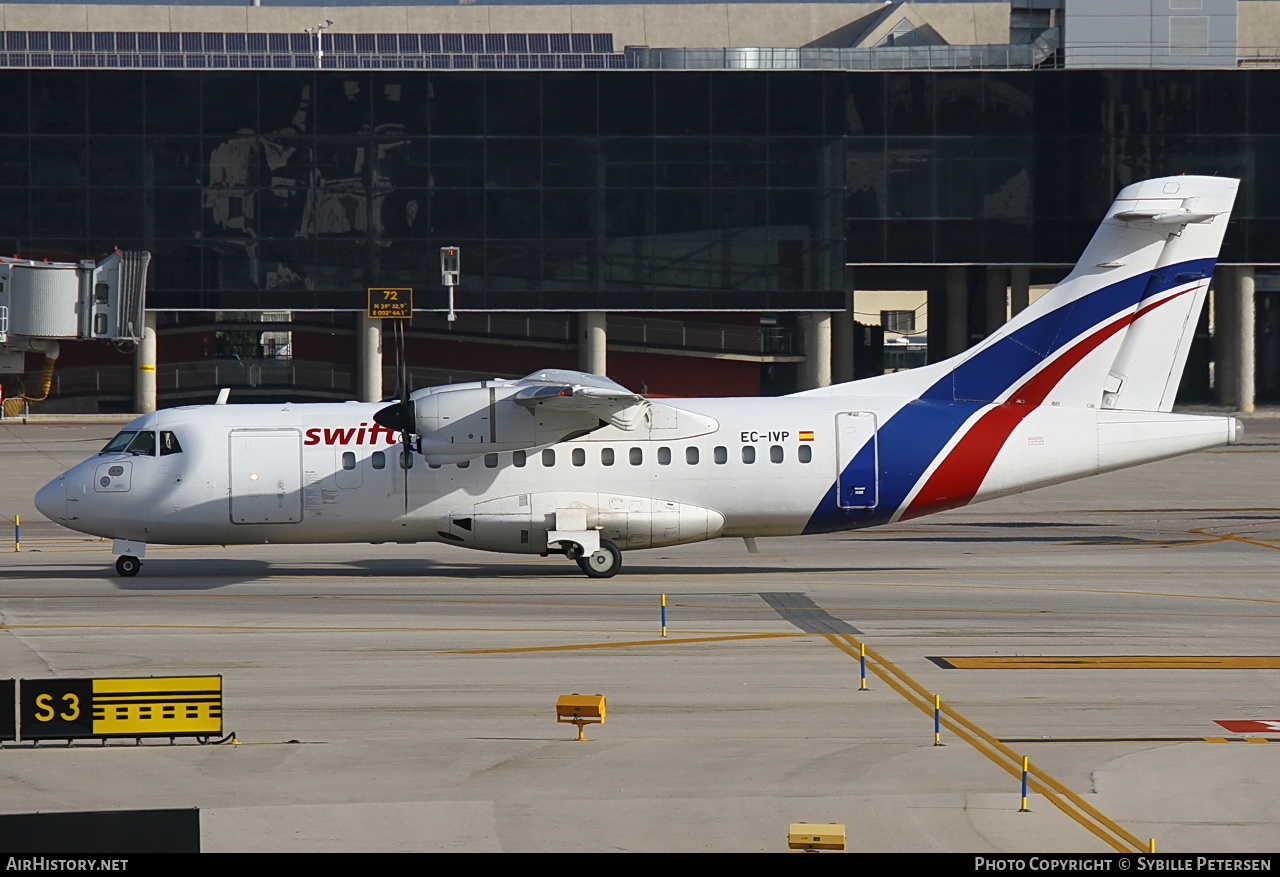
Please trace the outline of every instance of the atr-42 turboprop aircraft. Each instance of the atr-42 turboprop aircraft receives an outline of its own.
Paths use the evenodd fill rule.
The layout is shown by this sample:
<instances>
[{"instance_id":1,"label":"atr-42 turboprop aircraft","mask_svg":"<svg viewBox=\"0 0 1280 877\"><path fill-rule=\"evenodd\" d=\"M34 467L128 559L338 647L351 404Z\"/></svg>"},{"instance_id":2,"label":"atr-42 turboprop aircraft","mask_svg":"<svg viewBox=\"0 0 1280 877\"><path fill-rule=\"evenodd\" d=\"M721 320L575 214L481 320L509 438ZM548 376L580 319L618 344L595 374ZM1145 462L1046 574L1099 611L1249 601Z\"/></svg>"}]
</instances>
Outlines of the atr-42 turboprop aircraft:
<instances>
[{"instance_id":1,"label":"atr-42 turboprop aircraft","mask_svg":"<svg viewBox=\"0 0 1280 877\"><path fill-rule=\"evenodd\" d=\"M1170 413L1238 186L1233 179L1180 176L1135 183L1121 191L1071 275L981 343L956 357L928 366L777 398L648 400L603 377L568 371L423 389L394 404L207 405L163 410L134 419L102 451L41 488L35 503L48 518L84 533L114 538L119 574L136 575L147 544L438 542L481 550L529 554L563 553L592 578L617 574L623 550L661 547L728 536L748 538L832 532L888 523L1235 441L1241 430L1235 419Z\"/></svg>"}]
</instances>

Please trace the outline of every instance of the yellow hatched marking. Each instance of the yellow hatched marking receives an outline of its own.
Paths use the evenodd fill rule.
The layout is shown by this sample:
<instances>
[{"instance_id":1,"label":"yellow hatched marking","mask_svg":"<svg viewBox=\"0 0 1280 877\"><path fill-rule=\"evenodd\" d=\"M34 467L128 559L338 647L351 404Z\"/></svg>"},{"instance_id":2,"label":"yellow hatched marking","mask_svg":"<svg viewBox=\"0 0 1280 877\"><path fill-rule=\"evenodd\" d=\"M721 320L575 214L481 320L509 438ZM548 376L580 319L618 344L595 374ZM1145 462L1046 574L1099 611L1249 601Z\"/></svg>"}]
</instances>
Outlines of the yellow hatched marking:
<instances>
[{"instance_id":1,"label":"yellow hatched marking","mask_svg":"<svg viewBox=\"0 0 1280 877\"><path fill-rule=\"evenodd\" d=\"M155 734L221 734L221 677L201 677L103 678L93 680L93 733L102 735Z\"/></svg>"},{"instance_id":2,"label":"yellow hatched marking","mask_svg":"<svg viewBox=\"0 0 1280 877\"><path fill-rule=\"evenodd\" d=\"M93 690L95 695L101 693L106 694L119 692L133 694L147 692L169 693L180 690L185 691L221 692L221 678L216 676L196 677L113 678L98 678L93 680Z\"/></svg>"}]
</instances>

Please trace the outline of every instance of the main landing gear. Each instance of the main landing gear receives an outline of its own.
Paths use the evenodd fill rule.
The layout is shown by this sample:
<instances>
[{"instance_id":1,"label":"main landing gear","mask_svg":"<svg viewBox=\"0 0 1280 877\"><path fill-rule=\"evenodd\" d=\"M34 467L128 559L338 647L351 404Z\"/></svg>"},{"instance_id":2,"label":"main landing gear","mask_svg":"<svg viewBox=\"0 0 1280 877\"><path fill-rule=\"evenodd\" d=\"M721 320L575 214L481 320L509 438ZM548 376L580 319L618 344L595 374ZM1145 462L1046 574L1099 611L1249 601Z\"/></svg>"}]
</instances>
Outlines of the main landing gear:
<instances>
[{"instance_id":1,"label":"main landing gear","mask_svg":"<svg viewBox=\"0 0 1280 877\"><path fill-rule=\"evenodd\" d=\"M117 558L115 566L117 573L123 577L132 577L137 575L141 566L141 561L136 557L128 555L122 555Z\"/></svg>"},{"instance_id":2,"label":"main landing gear","mask_svg":"<svg viewBox=\"0 0 1280 877\"><path fill-rule=\"evenodd\" d=\"M614 543L606 539L600 539L600 548L589 554L585 553L583 547L575 543L569 543L564 552L566 556L575 561L583 572L590 578L611 578L620 571L622 563L621 553Z\"/></svg>"}]
</instances>

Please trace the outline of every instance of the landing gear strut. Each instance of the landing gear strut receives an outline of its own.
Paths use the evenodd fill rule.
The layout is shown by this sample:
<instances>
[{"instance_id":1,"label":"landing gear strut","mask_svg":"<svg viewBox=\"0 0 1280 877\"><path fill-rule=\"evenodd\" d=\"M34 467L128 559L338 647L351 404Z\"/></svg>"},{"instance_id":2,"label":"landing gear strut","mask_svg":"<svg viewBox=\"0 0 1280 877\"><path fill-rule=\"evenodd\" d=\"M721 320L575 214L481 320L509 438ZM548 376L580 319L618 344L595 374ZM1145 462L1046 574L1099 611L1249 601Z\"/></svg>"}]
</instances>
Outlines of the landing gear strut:
<instances>
[{"instance_id":1,"label":"landing gear strut","mask_svg":"<svg viewBox=\"0 0 1280 877\"><path fill-rule=\"evenodd\" d=\"M117 558L115 566L118 574L123 577L132 577L137 575L141 566L141 561L136 557L128 555L122 555Z\"/></svg>"},{"instance_id":2,"label":"landing gear strut","mask_svg":"<svg viewBox=\"0 0 1280 877\"><path fill-rule=\"evenodd\" d=\"M620 570L622 563L621 553L614 543L605 539L600 539L600 550L574 558L581 569L590 578L609 578L615 576Z\"/></svg>"}]
</instances>

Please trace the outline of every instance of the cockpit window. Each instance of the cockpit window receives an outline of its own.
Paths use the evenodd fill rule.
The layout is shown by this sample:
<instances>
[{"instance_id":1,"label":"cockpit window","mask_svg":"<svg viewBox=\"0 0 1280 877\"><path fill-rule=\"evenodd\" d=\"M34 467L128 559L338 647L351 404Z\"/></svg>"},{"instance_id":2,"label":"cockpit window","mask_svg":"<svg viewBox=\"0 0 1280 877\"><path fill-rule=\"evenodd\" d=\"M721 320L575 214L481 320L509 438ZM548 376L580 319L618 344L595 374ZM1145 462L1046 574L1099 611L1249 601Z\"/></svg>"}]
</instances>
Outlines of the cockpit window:
<instances>
[{"instance_id":1,"label":"cockpit window","mask_svg":"<svg viewBox=\"0 0 1280 877\"><path fill-rule=\"evenodd\" d=\"M126 450L131 440L137 435L137 431L122 431L112 438L100 453L119 452Z\"/></svg>"},{"instance_id":2,"label":"cockpit window","mask_svg":"<svg viewBox=\"0 0 1280 877\"><path fill-rule=\"evenodd\" d=\"M141 455L154 456L156 448L156 440L155 433L151 431L140 431L128 445L127 452L136 455Z\"/></svg>"},{"instance_id":3,"label":"cockpit window","mask_svg":"<svg viewBox=\"0 0 1280 877\"><path fill-rule=\"evenodd\" d=\"M173 432L163 431L159 435L160 439L159 444L161 457L162 456L182 453L182 448L176 436Z\"/></svg>"}]
</instances>

